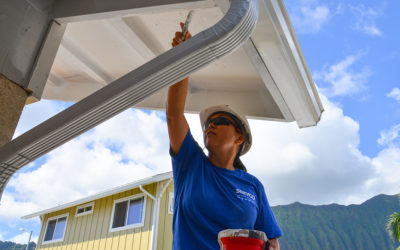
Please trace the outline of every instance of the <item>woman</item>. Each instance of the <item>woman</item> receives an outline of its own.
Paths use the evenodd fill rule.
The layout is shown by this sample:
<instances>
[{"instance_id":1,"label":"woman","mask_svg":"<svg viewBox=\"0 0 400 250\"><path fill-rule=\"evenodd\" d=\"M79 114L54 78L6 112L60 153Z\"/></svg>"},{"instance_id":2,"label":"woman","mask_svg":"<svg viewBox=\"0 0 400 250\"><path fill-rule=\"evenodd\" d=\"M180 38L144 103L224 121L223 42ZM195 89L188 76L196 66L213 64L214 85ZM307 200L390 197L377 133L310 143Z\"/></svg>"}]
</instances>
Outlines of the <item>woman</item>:
<instances>
[{"instance_id":1,"label":"woman","mask_svg":"<svg viewBox=\"0 0 400 250\"><path fill-rule=\"evenodd\" d=\"M184 109L188 86L188 77L170 87L168 91L167 106L167 121L170 144L170 151L173 167L175 197L173 223L173 249L219 249L217 235L221 230L230 229L252 229L264 231L270 240L270 249L279 249L279 244L277 239L282 233L274 217L267 200L263 186L254 176L248 174L239 157L248 151L251 145L251 133L246 119L226 105L215 106L201 112L200 116L203 130L204 142L210 155L206 156L193 138L184 115ZM181 32L176 32L172 45L175 46L182 42L180 38ZM187 33L184 40L189 39L191 34Z\"/></svg>"}]
</instances>

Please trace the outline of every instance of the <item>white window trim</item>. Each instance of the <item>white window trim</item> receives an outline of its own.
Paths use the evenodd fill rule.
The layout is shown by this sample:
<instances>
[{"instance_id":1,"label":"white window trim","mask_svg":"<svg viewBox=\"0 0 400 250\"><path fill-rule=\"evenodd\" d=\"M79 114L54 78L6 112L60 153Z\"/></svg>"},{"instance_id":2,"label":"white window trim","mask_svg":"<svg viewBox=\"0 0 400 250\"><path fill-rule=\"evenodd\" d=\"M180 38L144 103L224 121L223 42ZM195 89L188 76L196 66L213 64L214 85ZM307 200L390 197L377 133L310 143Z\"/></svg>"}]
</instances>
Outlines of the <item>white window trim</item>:
<instances>
[{"instance_id":1,"label":"white window trim","mask_svg":"<svg viewBox=\"0 0 400 250\"><path fill-rule=\"evenodd\" d=\"M86 215L93 213L95 202L91 202L89 203L88 203L78 206L76 209L75 217L78 217ZM78 211L79 209L89 207L87 206L92 206L92 209L89 211L78 214Z\"/></svg>"},{"instance_id":2,"label":"white window trim","mask_svg":"<svg viewBox=\"0 0 400 250\"><path fill-rule=\"evenodd\" d=\"M60 242L64 241L65 233L67 228L68 222L69 213L65 213L65 214L60 215L48 218L46 222L46 227L43 236L42 241L42 245L49 244L53 243ZM63 217L66 217L66 221L64 230L63 231L63 235L61 239L52 240L48 241L44 241L47 231L47 229L49 221L61 218Z\"/></svg>"},{"instance_id":3,"label":"white window trim","mask_svg":"<svg viewBox=\"0 0 400 250\"><path fill-rule=\"evenodd\" d=\"M109 232L113 232L130 229L135 228L142 227L144 226L144 222L146 210L146 195L141 193L142 194L131 195L133 196L125 197L120 199L114 200L113 206L111 219L110 223ZM139 223L128 225L121 227L116 228L112 228L112 226L114 218L115 207L116 203L118 203L129 200L141 198L142 197L144 197L143 202L143 211L141 221L141 223ZM126 216L126 219L128 219L128 216ZM127 208L127 212L128 214L128 210Z\"/></svg>"},{"instance_id":4,"label":"white window trim","mask_svg":"<svg viewBox=\"0 0 400 250\"><path fill-rule=\"evenodd\" d=\"M168 214L173 214L173 207L171 207L172 200L174 199L174 192L169 192L169 197L168 210Z\"/></svg>"}]
</instances>

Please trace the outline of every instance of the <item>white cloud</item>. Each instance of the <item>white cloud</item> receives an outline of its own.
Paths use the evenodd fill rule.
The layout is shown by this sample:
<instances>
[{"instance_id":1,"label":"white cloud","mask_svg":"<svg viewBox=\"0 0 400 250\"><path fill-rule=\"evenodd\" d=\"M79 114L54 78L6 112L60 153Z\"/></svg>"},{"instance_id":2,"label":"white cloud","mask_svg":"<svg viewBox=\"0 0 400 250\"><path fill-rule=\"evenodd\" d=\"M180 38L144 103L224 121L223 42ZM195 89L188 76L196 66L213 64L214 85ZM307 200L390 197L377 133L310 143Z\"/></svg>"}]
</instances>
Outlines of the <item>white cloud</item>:
<instances>
[{"instance_id":1,"label":"white cloud","mask_svg":"<svg viewBox=\"0 0 400 250\"><path fill-rule=\"evenodd\" d=\"M382 36L382 34L381 30L377 27L376 22L377 17L378 17L382 14L382 10L380 9L374 9L370 7L367 7L362 4L361 5L355 6L350 6L350 9L357 19L357 20L354 26L354 29L358 30L368 35L375 36Z\"/></svg>"},{"instance_id":2,"label":"white cloud","mask_svg":"<svg viewBox=\"0 0 400 250\"><path fill-rule=\"evenodd\" d=\"M376 174L373 178L369 180L367 184L368 188L372 189L377 193L389 193L393 194L400 193L400 149L399 144L393 144L379 152L378 156L373 159L373 163L376 168Z\"/></svg>"},{"instance_id":3,"label":"white cloud","mask_svg":"<svg viewBox=\"0 0 400 250\"><path fill-rule=\"evenodd\" d=\"M370 77L371 73L369 69L365 67L361 70L357 71L353 69L354 63L362 56L359 54L348 56L341 61L328 67L325 66L322 70L318 71L313 74L314 79L316 80L320 87L320 90L326 95L330 97L335 96L342 96L351 95L359 92L366 88L365 85L366 80Z\"/></svg>"},{"instance_id":4,"label":"white cloud","mask_svg":"<svg viewBox=\"0 0 400 250\"><path fill-rule=\"evenodd\" d=\"M18 125L14 134L14 138L18 136L53 116L67 107L68 103L57 102L46 100L42 100L39 102L33 103L25 106L21 115Z\"/></svg>"},{"instance_id":5,"label":"white cloud","mask_svg":"<svg viewBox=\"0 0 400 250\"><path fill-rule=\"evenodd\" d=\"M30 233L28 232L24 232L22 233L17 235L8 240L19 244L27 244L29 237ZM36 236L32 235L30 242L32 242L32 241L37 243L38 237L39 236Z\"/></svg>"},{"instance_id":6,"label":"white cloud","mask_svg":"<svg viewBox=\"0 0 400 250\"><path fill-rule=\"evenodd\" d=\"M250 120L254 140L252 150L242 158L249 171L260 179L266 188L271 204L285 204L297 201L314 204L339 203L345 204L361 202L379 193L396 193L396 183L400 183L400 174L395 174L399 165L398 153L399 149L396 145L384 148L376 157L370 158L359 152L359 123L344 115L341 109L322 96L325 111L318 126L300 130L295 123L282 123ZM48 154L45 163L15 175L9 183L3 196L0 208L0 221L14 221L20 216L80 198L100 191L155 174L172 170L168 152L169 146L166 125L162 113L154 112L144 112L132 109L125 112ZM192 131L199 144L203 145L202 133L197 115L186 115Z\"/></svg>"},{"instance_id":7,"label":"white cloud","mask_svg":"<svg viewBox=\"0 0 400 250\"><path fill-rule=\"evenodd\" d=\"M0 220L6 221L7 220L13 220L22 216L30 212L40 209L34 197L29 197L24 200L23 200L19 197L17 193L10 193L9 191L5 191L2 196L1 200L0 211ZM30 200L25 200L28 199Z\"/></svg>"},{"instance_id":8,"label":"white cloud","mask_svg":"<svg viewBox=\"0 0 400 250\"><path fill-rule=\"evenodd\" d=\"M400 143L399 142L400 123L396 125L392 126L389 130L385 130L381 131L380 136L379 140L378 138L378 143L383 146L391 146L394 144Z\"/></svg>"},{"instance_id":9,"label":"white cloud","mask_svg":"<svg viewBox=\"0 0 400 250\"><path fill-rule=\"evenodd\" d=\"M400 89L398 88L393 88L390 93L387 94L387 97L391 98L395 100L400 103Z\"/></svg>"},{"instance_id":10,"label":"white cloud","mask_svg":"<svg viewBox=\"0 0 400 250\"><path fill-rule=\"evenodd\" d=\"M331 18L331 14L330 10L326 5L320 4L316 1L307 1L301 0L303 1L297 1L297 3L292 3L292 5L288 5L291 19L295 28L296 32L302 34L311 34L319 32L324 24Z\"/></svg>"},{"instance_id":11,"label":"white cloud","mask_svg":"<svg viewBox=\"0 0 400 250\"><path fill-rule=\"evenodd\" d=\"M254 147L249 154L243 158L248 167L249 171L261 178L265 186L272 204L285 204L297 201L310 204L343 203L348 203L347 197L354 194L357 198L350 202L360 202L371 196L362 189L366 181L374 175L374 168L369 158L365 156L358 150L359 140L359 126L357 122L343 115L342 110L323 98L325 111L318 126L304 129L299 129L295 123L288 124L257 121L252 121L251 125L254 132ZM292 150L286 150L292 144L298 145Z\"/></svg>"},{"instance_id":12,"label":"white cloud","mask_svg":"<svg viewBox=\"0 0 400 250\"><path fill-rule=\"evenodd\" d=\"M166 126L162 118L154 112L148 113L137 110L128 110L85 134L69 142L48 154L45 163L31 171L17 173L10 181L4 194L0 208L0 217L9 220L28 214L35 211L77 199L110 188L163 172L171 170L171 165L168 153L168 140Z\"/></svg>"}]
</instances>

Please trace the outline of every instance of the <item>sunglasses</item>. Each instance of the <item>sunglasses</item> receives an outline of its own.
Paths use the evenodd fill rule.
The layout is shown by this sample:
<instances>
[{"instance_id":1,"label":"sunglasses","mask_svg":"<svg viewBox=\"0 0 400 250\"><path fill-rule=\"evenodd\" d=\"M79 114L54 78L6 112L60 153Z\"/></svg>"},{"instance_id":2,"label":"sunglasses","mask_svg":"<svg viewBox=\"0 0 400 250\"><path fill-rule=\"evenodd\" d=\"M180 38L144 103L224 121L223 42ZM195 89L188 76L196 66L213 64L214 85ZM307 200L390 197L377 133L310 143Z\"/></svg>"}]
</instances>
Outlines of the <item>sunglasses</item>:
<instances>
[{"instance_id":1,"label":"sunglasses","mask_svg":"<svg viewBox=\"0 0 400 250\"><path fill-rule=\"evenodd\" d=\"M240 129L237 125L237 124L233 122L227 118L222 116L218 116L220 117L213 118L206 121L204 125L204 130L208 128L211 123L212 123L217 126L222 125L228 126L230 125L234 126L237 131L237 132L241 134L241 130Z\"/></svg>"}]
</instances>

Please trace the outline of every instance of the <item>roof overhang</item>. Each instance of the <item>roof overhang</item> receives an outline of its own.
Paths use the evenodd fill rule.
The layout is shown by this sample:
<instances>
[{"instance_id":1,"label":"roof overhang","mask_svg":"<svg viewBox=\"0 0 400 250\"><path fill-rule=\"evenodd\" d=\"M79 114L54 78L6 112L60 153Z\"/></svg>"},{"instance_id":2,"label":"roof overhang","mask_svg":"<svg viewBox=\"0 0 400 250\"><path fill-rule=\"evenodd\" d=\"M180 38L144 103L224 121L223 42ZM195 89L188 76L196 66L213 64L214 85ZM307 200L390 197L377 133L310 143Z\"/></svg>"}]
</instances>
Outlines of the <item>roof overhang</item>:
<instances>
[{"instance_id":1,"label":"roof overhang","mask_svg":"<svg viewBox=\"0 0 400 250\"><path fill-rule=\"evenodd\" d=\"M90 202L96 200L126 191L138 188L142 185L146 185L154 183L159 182L173 178L172 172L168 172L159 174L133 182L113 188L78 200L67 203L54 207L35 212L21 217L23 219L28 219L47 214L53 212L72 207Z\"/></svg>"},{"instance_id":2,"label":"roof overhang","mask_svg":"<svg viewBox=\"0 0 400 250\"><path fill-rule=\"evenodd\" d=\"M195 35L187 41L171 49L133 70L42 123L0 148L0 195L13 174L20 168L44 154L108 119L137 104L162 89L171 85L235 50L250 36L256 25L258 14L258 0L232 0L228 11L223 18L211 27ZM45 64L47 56L42 59L42 53L33 72L39 72L43 75L41 64ZM51 36L45 39L51 44ZM46 50L42 47L42 52L46 55Z\"/></svg>"},{"instance_id":3,"label":"roof overhang","mask_svg":"<svg viewBox=\"0 0 400 250\"><path fill-rule=\"evenodd\" d=\"M46 84L42 98L77 102L143 64L170 49L171 39L180 21L184 21L189 10L196 9L190 27L193 36L218 22L229 8L229 0L209 1L183 1L179 4L155 5L129 11L115 10L106 14L86 15L85 12L68 8L69 4L64 1L55 10L55 19L61 22L69 22ZM289 122L296 121L301 128L316 125L323 109L316 90L282 0L258 0L259 17L254 32L241 48L190 75L186 112L197 113L207 107L220 104L230 104L250 118ZM163 88L135 105L138 108L165 110L167 88ZM90 13L99 11L95 9L86 11Z\"/></svg>"},{"instance_id":4,"label":"roof overhang","mask_svg":"<svg viewBox=\"0 0 400 250\"><path fill-rule=\"evenodd\" d=\"M22 135L0 148L0 194L11 177L19 168L102 122L133 106L164 110L167 87L190 74L189 95L186 108L186 112L198 112L205 107L217 104L229 104L251 118L284 121L296 121L299 127L314 126L319 120L323 109L282 0L229 0L201 1L167 0L168 4L156 1L95 0L96 4L89 4L93 0L55 0L54 18L32 73L31 87L48 75L47 66L63 32L61 45L45 86L43 97L60 100L71 100L77 103ZM177 28L177 22L185 19L188 9L198 8L190 29L196 36L171 50L169 43L172 35ZM66 22L70 22L66 28L64 32Z\"/></svg>"}]
</instances>

